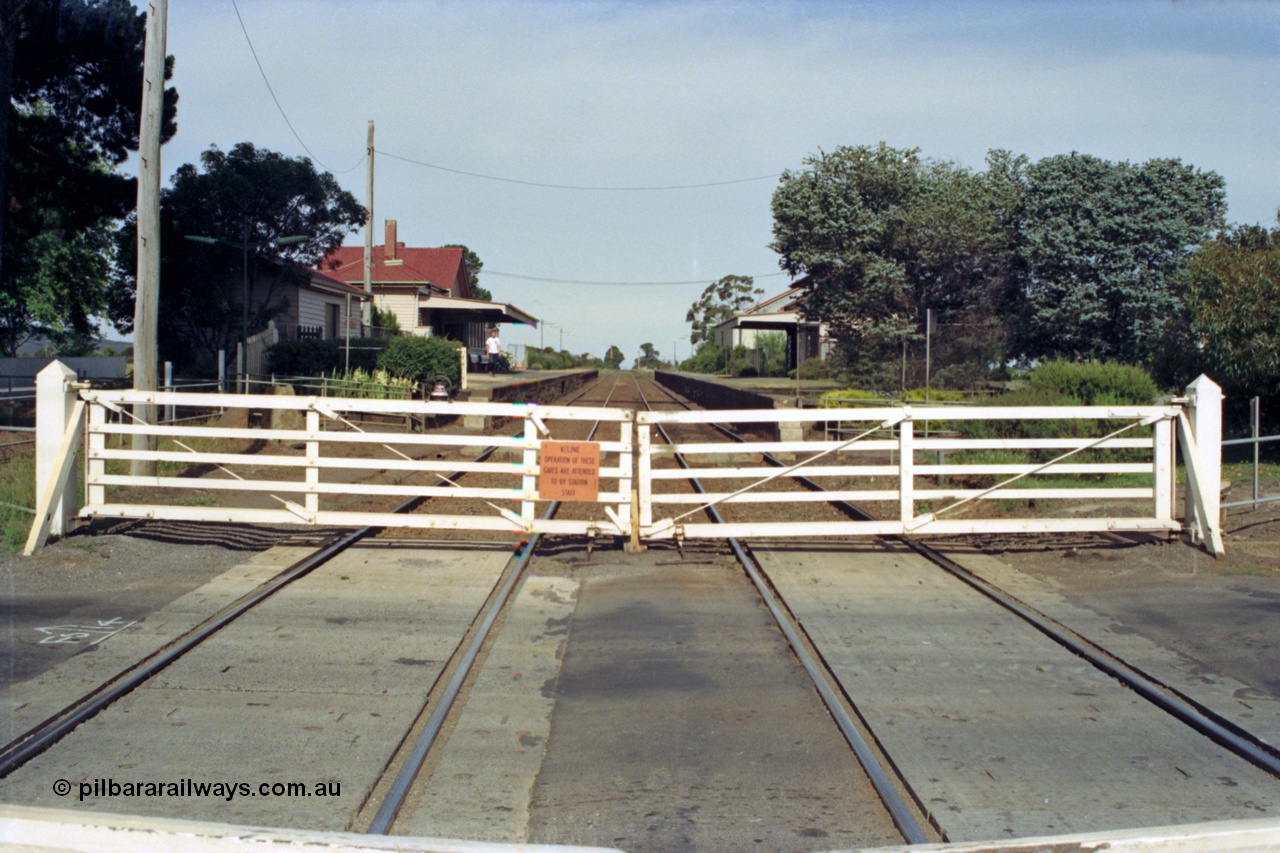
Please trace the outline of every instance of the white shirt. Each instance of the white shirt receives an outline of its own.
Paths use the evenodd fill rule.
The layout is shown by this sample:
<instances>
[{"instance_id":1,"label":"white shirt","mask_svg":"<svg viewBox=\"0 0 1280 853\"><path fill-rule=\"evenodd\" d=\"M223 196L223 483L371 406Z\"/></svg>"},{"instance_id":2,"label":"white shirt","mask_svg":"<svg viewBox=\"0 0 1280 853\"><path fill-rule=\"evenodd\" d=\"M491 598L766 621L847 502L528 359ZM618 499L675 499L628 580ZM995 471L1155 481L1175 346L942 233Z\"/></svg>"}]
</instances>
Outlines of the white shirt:
<instances>
[{"instance_id":1,"label":"white shirt","mask_svg":"<svg viewBox=\"0 0 1280 853\"><path fill-rule=\"evenodd\" d=\"M501 351L501 344L499 338L495 335L486 339L486 349L488 354L493 355L499 354Z\"/></svg>"}]
</instances>

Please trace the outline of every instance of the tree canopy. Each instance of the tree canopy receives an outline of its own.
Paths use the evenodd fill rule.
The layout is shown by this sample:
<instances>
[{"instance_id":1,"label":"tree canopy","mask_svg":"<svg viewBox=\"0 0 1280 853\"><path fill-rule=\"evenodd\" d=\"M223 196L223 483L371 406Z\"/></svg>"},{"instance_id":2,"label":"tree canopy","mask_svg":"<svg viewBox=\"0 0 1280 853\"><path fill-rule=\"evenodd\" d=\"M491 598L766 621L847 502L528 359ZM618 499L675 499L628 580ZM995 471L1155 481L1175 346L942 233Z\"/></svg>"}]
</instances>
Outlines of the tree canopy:
<instances>
[{"instance_id":1,"label":"tree canopy","mask_svg":"<svg viewBox=\"0 0 1280 853\"><path fill-rule=\"evenodd\" d=\"M1224 181L1217 173L1200 171L1175 159L1157 159L1138 165L1074 153L1042 159L1028 168L1018 212L1021 272L1008 304L1011 354L1028 358L1089 358L1158 367L1161 354L1186 343L1189 318L1185 305L1188 257L1222 224L1226 207Z\"/></svg>"},{"instance_id":2,"label":"tree canopy","mask_svg":"<svg viewBox=\"0 0 1280 853\"><path fill-rule=\"evenodd\" d=\"M249 310L249 333L257 332L282 310L279 287L290 278L305 274L299 266L312 266L364 222L366 210L326 172L318 172L308 158L290 157L242 142L226 153L214 147L202 153L200 165L181 165L162 197L161 228L160 351L178 364L213 358L219 349L232 350L241 333L243 305L243 255L247 244L254 291ZM131 221L120 232L121 263L117 270L112 320L123 329L132 323L135 280L132 263L135 227ZM306 239L281 245L273 241L297 235ZM187 237L214 238L218 245L190 241Z\"/></svg>"},{"instance_id":3,"label":"tree canopy","mask_svg":"<svg viewBox=\"0 0 1280 853\"><path fill-rule=\"evenodd\" d=\"M606 352L603 360L608 368L616 370L620 368L625 356L621 349L615 345L611 345Z\"/></svg>"},{"instance_id":4,"label":"tree canopy","mask_svg":"<svg viewBox=\"0 0 1280 853\"><path fill-rule=\"evenodd\" d=\"M1280 224L1269 231L1256 225L1233 228L1207 244L1189 261L1189 303L1195 340L1202 349L1206 369L1236 397L1280 394Z\"/></svg>"},{"instance_id":5,"label":"tree canopy","mask_svg":"<svg viewBox=\"0 0 1280 853\"><path fill-rule=\"evenodd\" d=\"M692 305L686 315L686 321L692 325L690 343L694 344L711 339L715 326L730 319L755 304L764 291L753 287L753 278L749 276L727 275L709 285Z\"/></svg>"},{"instance_id":6,"label":"tree canopy","mask_svg":"<svg viewBox=\"0 0 1280 853\"><path fill-rule=\"evenodd\" d=\"M656 369L662 367L662 362L659 353L651 342L645 342L640 345L641 353L636 359L634 365L634 369Z\"/></svg>"},{"instance_id":7,"label":"tree canopy","mask_svg":"<svg viewBox=\"0 0 1280 853\"><path fill-rule=\"evenodd\" d=\"M492 301L492 296L490 292L479 284L479 274L484 265L476 253L463 244L446 244L444 248L459 248L463 250L464 256L464 262L466 266L472 298L483 301Z\"/></svg>"},{"instance_id":8,"label":"tree canopy","mask_svg":"<svg viewBox=\"0 0 1280 853\"><path fill-rule=\"evenodd\" d=\"M8 107L0 111L0 199L0 241L0 352L12 353L23 340L38 332L49 336L61 352L73 351L95 335L92 318L106 309L108 274L113 245L110 234L136 203L135 182L116 170L132 150L137 150L146 18L127 0L0 0L0 86L8 95ZM177 93L170 87L165 93L163 141L175 133ZM172 58L168 58L166 78L172 73Z\"/></svg>"},{"instance_id":9,"label":"tree canopy","mask_svg":"<svg viewBox=\"0 0 1280 853\"><path fill-rule=\"evenodd\" d=\"M844 147L807 158L804 170L784 172L773 198L774 240L770 247L780 254L783 269L802 280L806 315L827 322L850 363L865 365L881 361L906 341L919 337L926 308L933 308L951 321L978 321L995 313L994 300L1010 273L1012 257L1008 218L1018 196L1018 179L1026 160L997 150L990 153L987 172L975 173L951 163L922 159L919 149L897 149L882 143L878 146Z\"/></svg>"},{"instance_id":10,"label":"tree canopy","mask_svg":"<svg viewBox=\"0 0 1280 853\"><path fill-rule=\"evenodd\" d=\"M1223 223L1225 197L1222 177L1167 158L1136 165L1073 153L1031 162L1025 157L996 149L988 154L985 172L922 158L918 149L898 149L883 145L846 147L807 158L804 170L784 173L773 197L774 247L785 270L803 278L805 315L827 323L849 366L869 374L890 372L888 365L922 334L925 311L932 308L948 333L940 338L950 350L940 354L935 336L934 363L1002 364L1009 356L1030 360L1055 357L1094 358L1165 368L1165 380L1179 367L1169 354L1190 348L1190 324L1186 301L1188 257Z\"/></svg>"}]
</instances>

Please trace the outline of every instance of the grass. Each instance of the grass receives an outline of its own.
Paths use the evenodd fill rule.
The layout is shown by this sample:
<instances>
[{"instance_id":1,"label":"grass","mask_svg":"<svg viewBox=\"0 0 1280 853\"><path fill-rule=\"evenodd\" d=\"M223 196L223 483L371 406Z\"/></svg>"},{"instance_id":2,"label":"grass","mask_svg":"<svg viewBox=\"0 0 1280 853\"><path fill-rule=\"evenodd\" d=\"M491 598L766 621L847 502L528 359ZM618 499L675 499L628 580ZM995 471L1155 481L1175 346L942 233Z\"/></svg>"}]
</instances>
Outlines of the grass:
<instances>
[{"instance_id":1,"label":"grass","mask_svg":"<svg viewBox=\"0 0 1280 853\"><path fill-rule=\"evenodd\" d=\"M28 507L34 510L36 500L35 489L35 458L33 453L15 453L0 463L0 546L7 552L21 551L25 543L35 516L14 507Z\"/></svg>"},{"instance_id":2,"label":"grass","mask_svg":"<svg viewBox=\"0 0 1280 853\"><path fill-rule=\"evenodd\" d=\"M31 512L24 512L20 507L34 509L36 504L34 444L29 449L12 453L5 459L0 459L0 550L10 553L20 552L25 545L34 517ZM194 437L183 439L183 443L200 452L241 452L250 442L244 441ZM192 466L183 462L171 461L157 463L158 473L162 476L178 476ZM129 461L113 460L106 465L109 473L128 474ZM181 501L187 505L211 505L215 502L213 498L205 496L189 496ZM187 452L169 438L160 443L161 450ZM81 475L78 479L80 487L77 507L84 504L84 483ZM121 437L122 441L128 441L128 437Z\"/></svg>"}]
</instances>

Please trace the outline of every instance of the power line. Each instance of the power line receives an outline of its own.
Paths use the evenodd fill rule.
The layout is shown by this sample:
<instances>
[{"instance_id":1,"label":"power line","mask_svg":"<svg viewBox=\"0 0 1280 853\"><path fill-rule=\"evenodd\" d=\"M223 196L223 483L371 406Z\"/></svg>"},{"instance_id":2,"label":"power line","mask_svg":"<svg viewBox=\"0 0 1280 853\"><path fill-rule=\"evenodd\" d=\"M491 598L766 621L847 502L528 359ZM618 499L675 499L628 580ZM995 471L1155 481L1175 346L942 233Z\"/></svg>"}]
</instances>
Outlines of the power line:
<instances>
[{"instance_id":1,"label":"power line","mask_svg":"<svg viewBox=\"0 0 1280 853\"><path fill-rule=\"evenodd\" d=\"M305 143L296 130L283 108L273 89L255 49L240 11L236 0L231 0L235 12L248 46L264 82L279 112L295 138L304 150L310 155L311 159L327 171L342 174L348 173L360 167L367 158L367 154L358 162L350 168L343 170L337 170L324 164Z\"/></svg>"},{"instance_id":2,"label":"power line","mask_svg":"<svg viewBox=\"0 0 1280 853\"><path fill-rule=\"evenodd\" d=\"M543 188L584 191L611 192L637 192L683 190L708 188L768 180L780 177L780 173L730 180L692 184L657 186L599 186L558 184L503 177L461 170L429 163L379 150L377 153L385 157L444 172L486 180Z\"/></svg>"},{"instance_id":3,"label":"power line","mask_svg":"<svg viewBox=\"0 0 1280 853\"><path fill-rule=\"evenodd\" d=\"M611 281L574 280L508 273L483 269L481 275L491 275L505 278L561 284L592 286L625 286L630 287L653 286L675 286L702 285L714 283L720 279L709 279L682 281L643 281L637 282ZM786 275L783 271L753 276L752 278L768 278Z\"/></svg>"}]
</instances>

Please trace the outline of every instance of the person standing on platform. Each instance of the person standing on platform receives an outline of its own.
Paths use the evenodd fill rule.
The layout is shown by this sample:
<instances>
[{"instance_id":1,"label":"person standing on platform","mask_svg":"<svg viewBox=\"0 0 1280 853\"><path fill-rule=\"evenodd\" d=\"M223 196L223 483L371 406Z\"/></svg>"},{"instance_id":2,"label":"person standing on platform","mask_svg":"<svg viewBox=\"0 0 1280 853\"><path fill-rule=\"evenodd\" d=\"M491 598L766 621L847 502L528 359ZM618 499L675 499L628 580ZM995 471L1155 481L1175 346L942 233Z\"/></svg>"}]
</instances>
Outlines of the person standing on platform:
<instances>
[{"instance_id":1,"label":"person standing on platform","mask_svg":"<svg viewBox=\"0 0 1280 853\"><path fill-rule=\"evenodd\" d=\"M491 376L496 375L498 365L501 352L501 344L496 327L491 327L486 342L486 350L488 357L488 362L489 372Z\"/></svg>"}]
</instances>

